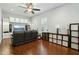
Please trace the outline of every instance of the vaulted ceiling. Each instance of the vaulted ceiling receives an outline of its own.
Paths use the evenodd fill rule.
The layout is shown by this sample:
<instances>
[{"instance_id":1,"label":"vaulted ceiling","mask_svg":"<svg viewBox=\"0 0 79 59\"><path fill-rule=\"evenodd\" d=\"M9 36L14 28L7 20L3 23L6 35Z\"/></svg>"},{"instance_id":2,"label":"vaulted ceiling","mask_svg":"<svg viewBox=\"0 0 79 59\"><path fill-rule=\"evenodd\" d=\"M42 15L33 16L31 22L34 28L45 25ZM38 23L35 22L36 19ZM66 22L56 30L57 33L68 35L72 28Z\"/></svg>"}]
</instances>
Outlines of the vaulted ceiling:
<instances>
[{"instance_id":1,"label":"vaulted ceiling","mask_svg":"<svg viewBox=\"0 0 79 59\"><path fill-rule=\"evenodd\" d=\"M32 14L27 13L29 14L25 13L24 14L24 10L26 10L17 6L25 6L25 3L0 3L0 9L1 7L4 13L8 13L20 15L24 16L31 17L38 14L45 12L49 10L57 7L64 4L65 3L33 3L33 7L35 8L39 8L41 10L39 11L35 11L35 13L34 15Z\"/></svg>"}]
</instances>

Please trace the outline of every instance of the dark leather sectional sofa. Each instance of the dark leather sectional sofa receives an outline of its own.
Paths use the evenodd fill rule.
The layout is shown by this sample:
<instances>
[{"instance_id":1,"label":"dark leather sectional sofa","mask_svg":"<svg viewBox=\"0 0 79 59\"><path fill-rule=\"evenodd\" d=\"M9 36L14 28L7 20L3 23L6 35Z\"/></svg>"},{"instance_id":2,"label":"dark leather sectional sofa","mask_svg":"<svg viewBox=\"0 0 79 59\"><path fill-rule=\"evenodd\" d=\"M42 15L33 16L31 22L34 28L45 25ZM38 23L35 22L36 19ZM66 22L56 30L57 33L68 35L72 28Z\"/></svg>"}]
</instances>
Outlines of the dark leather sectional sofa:
<instances>
[{"instance_id":1,"label":"dark leather sectional sofa","mask_svg":"<svg viewBox=\"0 0 79 59\"><path fill-rule=\"evenodd\" d=\"M14 46L26 43L36 40L38 36L38 32L33 30L34 31L14 31L12 37L12 45Z\"/></svg>"}]
</instances>

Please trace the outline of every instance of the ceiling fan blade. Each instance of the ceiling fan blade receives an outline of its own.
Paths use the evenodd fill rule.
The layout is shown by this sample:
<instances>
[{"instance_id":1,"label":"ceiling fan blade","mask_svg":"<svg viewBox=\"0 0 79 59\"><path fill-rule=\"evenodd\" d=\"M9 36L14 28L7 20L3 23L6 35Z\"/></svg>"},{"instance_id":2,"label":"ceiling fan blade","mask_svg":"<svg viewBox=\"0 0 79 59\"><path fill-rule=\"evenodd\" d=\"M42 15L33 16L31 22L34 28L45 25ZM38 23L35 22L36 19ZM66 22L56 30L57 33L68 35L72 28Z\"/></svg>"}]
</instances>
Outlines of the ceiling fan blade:
<instances>
[{"instance_id":1,"label":"ceiling fan blade","mask_svg":"<svg viewBox=\"0 0 79 59\"><path fill-rule=\"evenodd\" d=\"M22 6L21 6L17 6L25 9L27 8Z\"/></svg>"},{"instance_id":2,"label":"ceiling fan blade","mask_svg":"<svg viewBox=\"0 0 79 59\"><path fill-rule=\"evenodd\" d=\"M32 7L32 3L28 3L27 8Z\"/></svg>"},{"instance_id":3,"label":"ceiling fan blade","mask_svg":"<svg viewBox=\"0 0 79 59\"><path fill-rule=\"evenodd\" d=\"M34 14L34 11L32 11L32 14Z\"/></svg>"},{"instance_id":4,"label":"ceiling fan blade","mask_svg":"<svg viewBox=\"0 0 79 59\"><path fill-rule=\"evenodd\" d=\"M26 10L23 12L26 13L28 11Z\"/></svg>"},{"instance_id":5,"label":"ceiling fan blade","mask_svg":"<svg viewBox=\"0 0 79 59\"><path fill-rule=\"evenodd\" d=\"M37 9L33 8L33 10L38 11L40 11L40 9Z\"/></svg>"}]
</instances>

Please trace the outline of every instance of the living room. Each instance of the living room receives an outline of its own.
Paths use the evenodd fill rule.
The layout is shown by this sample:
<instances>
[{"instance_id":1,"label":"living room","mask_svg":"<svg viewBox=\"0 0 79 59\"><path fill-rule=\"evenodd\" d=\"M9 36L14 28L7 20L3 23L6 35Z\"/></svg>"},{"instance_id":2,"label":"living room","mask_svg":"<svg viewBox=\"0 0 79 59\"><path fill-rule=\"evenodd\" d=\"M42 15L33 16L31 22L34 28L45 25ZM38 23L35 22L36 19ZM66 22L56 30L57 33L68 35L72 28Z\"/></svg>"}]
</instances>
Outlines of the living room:
<instances>
[{"instance_id":1,"label":"living room","mask_svg":"<svg viewBox=\"0 0 79 59\"><path fill-rule=\"evenodd\" d=\"M79 39L79 32L78 34L79 30L79 12L78 14L79 8L79 3L0 3L0 33L1 33L0 36L0 40L1 44L0 49L0 54L3 55L71 55L76 54L74 55L79 55L79 42L78 37ZM72 37L74 38L71 38Z\"/></svg>"}]
</instances>

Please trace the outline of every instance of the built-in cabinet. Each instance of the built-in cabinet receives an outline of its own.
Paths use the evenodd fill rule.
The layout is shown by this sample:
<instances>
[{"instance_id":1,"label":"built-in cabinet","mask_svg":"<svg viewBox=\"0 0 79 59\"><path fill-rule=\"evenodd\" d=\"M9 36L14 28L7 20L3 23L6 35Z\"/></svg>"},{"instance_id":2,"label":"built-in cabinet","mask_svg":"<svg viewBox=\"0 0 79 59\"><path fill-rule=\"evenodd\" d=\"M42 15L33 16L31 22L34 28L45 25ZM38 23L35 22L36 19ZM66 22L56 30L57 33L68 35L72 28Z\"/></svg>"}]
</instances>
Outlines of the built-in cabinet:
<instances>
[{"instance_id":1,"label":"built-in cabinet","mask_svg":"<svg viewBox=\"0 0 79 59\"><path fill-rule=\"evenodd\" d=\"M23 19L10 17L6 17L8 18L3 18L3 32L9 32L9 28L10 28L9 26L12 22L13 24L16 23L23 23L27 24L27 19Z\"/></svg>"},{"instance_id":2,"label":"built-in cabinet","mask_svg":"<svg viewBox=\"0 0 79 59\"><path fill-rule=\"evenodd\" d=\"M6 38L10 38L10 36L13 31L13 25L18 23L21 24L28 24L28 19L19 18L9 17L4 17L3 20L3 39ZM11 29L12 29L12 30L11 31Z\"/></svg>"},{"instance_id":3,"label":"built-in cabinet","mask_svg":"<svg viewBox=\"0 0 79 59\"><path fill-rule=\"evenodd\" d=\"M17 18L10 17L9 21L10 19L10 22L21 23L27 23L27 20L29 19L25 19Z\"/></svg>"}]
</instances>

